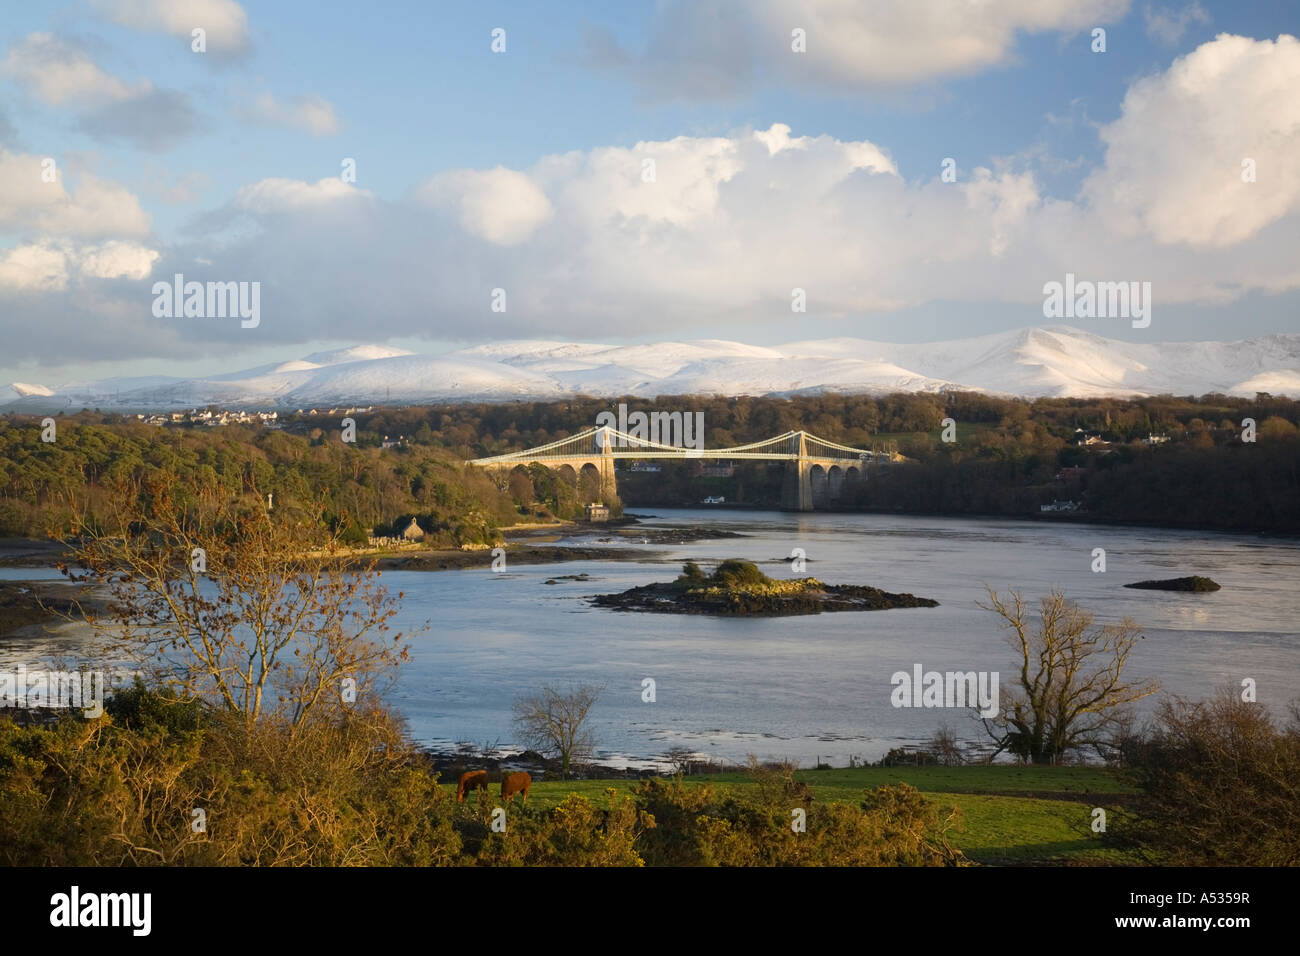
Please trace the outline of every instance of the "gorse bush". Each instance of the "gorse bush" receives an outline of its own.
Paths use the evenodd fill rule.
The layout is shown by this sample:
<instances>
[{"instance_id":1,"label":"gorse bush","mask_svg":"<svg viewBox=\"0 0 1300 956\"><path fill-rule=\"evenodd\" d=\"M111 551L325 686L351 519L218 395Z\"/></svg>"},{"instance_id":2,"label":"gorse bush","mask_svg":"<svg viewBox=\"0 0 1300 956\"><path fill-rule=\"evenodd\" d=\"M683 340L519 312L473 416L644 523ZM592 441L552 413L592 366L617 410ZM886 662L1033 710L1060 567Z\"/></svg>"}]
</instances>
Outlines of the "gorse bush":
<instances>
[{"instance_id":1,"label":"gorse bush","mask_svg":"<svg viewBox=\"0 0 1300 956\"><path fill-rule=\"evenodd\" d=\"M964 861L943 839L955 818L924 800L909 786L868 792L859 805L815 803L807 786L793 779L792 768L754 769L755 784L730 792L657 780L644 782L628 796L609 789L605 807L574 794L550 810L509 803L504 832L492 826L498 795L480 792L460 806L408 741L399 721L383 710L359 710L294 724L271 718L249 723L193 700L136 687L114 696L99 719L65 718L53 727L25 727L0 718L0 865L61 866L181 865L328 866L955 865ZM806 811L806 832L791 831L793 808Z\"/></svg>"},{"instance_id":2,"label":"gorse bush","mask_svg":"<svg viewBox=\"0 0 1300 956\"><path fill-rule=\"evenodd\" d=\"M1300 866L1300 720L1293 719L1289 726L1279 727L1262 704L1243 702L1231 688L1205 703L1175 699L1162 703L1150 735L1127 743L1127 761L1134 767L1144 792L1126 841L1140 846L1152 860L1169 865L1237 865Z\"/></svg>"},{"instance_id":3,"label":"gorse bush","mask_svg":"<svg viewBox=\"0 0 1300 956\"><path fill-rule=\"evenodd\" d=\"M736 559L727 559L720 563L713 576L714 582L718 586L730 588L767 585L773 582L752 562Z\"/></svg>"},{"instance_id":4,"label":"gorse bush","mask_svg":"<svg viewBox=\"0 0 1300 956\"><path fill-rule=\"evenodd\" d=\"M648 865L695 866L937 866L964 864L964 856L946 843L946 832L958 823L957 810L940 810L907 784L868 792L858 805L815 802L807 786L795 780L790 765L774 769L751 767L757 785L720 792L709 785L687 786L680 781L645 780L633 794L637 805L655 819L655 829L642 834L638 847ZM805 812L805 831L796 833L792 826L795 809Z\"/></svg>"},{"instance_id":5,"label":"gorse bush","mask_svg":"<svg viewBox=\"0 0 1300 956\"><path fill-rule=\"evenodd\" d=\"M0 719L0 864L9 865L426 865L454 863L460 845L450 820L453 800L424 769L397 722L384 711L358 711L342 718L298 724L265 719L253 725L214 710L199 711L193 702L136 688L111 700L104 716L93 720L66 718L52 728L23 727Z\"/></svg>"},{"instance_id":6,"label":"gorse bush","mask_svg":"<svg viewBox=\"0 0 1300 956\"><path fill-rule=\"evenodd\" d=\"M547 811L530 811L512 807L509 811L509 823L503 833L489 830L474 860L480 866L641 866L645 864L637 851L638 838L657 827L653 817L637 807L630 797L617 798L613 789L609 793L611 807L607 809L598 808L584 797L572 794L556 807Z\"/></svg>"}]
</instances>

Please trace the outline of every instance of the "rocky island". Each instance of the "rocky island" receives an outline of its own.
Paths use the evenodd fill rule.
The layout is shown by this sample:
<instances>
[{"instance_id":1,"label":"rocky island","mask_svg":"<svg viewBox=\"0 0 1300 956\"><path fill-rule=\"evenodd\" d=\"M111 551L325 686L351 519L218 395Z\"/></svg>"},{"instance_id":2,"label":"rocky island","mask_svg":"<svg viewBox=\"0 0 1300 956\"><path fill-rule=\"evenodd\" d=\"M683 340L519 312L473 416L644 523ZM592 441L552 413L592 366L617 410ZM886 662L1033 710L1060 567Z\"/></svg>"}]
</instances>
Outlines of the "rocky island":
<instances>
[{"instance_id":1,"label":"rocky island","mask_svg":"<svg viewBox=\"0 0 1300 956\"><path fill-rule=\"evenodd\" d=\"M829 585L811 577L788 580L775 580L763 574L753 562L730 559L722 562L712 574L705 574L694 561L686 561L681 575L673 581L636 587L617 594L595 596L591 602L596 606L628 611L737 616L771 616L938 606L939 602L905 593L891 593L873 587L852 585Z\"/></svg>"},{"instance_id":2,"label":"rocky island","mask_svg":"<svg viewBox=\"0 0 1300 956\"><path fill-rule=\"evenodd\" d=\"M1127 588L1188 592L1211 592L1220 590L1221 586L1210 578L1201 576L1188 576L1177 578L1142 581L1123 585Z\"/></svg>"}]
</instances>

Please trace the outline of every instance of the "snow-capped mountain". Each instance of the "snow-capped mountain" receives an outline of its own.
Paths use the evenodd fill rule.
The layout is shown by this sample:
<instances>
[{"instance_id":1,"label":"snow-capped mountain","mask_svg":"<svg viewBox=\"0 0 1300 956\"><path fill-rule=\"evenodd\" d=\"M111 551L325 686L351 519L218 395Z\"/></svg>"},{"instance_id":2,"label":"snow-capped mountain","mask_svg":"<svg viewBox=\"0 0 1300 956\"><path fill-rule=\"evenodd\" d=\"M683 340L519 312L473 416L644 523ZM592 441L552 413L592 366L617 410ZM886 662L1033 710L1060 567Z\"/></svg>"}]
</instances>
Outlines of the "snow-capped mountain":
<instances>
[{"instance_id":1,"label":"snow-capped mountain","mask_svg":"<svg viewBox=\"0 0 1300 956\"><path fill-rule=\"evenodd\" d=\"M230 407L287 408L357 404L561 398L577 394L648 397L673 394L786 395L830 391L863 393L926 392L955 388L1021 396L1088 396L1221 393L1253 395L1257 390L1300 397L1300 334L1281 334L1233 342L1132 343L1108 339L1069 327L1024 329L967 339L919 344L882 343L853 338L821 339L765 348L716 339L623 346L543 341L500 342L437 355L422 355L378 345L364 345L201 379L157 377L104 380L49 388L17 382L0 390L0 407L24 411L94 407L138 410L191 408L214 404Z\"/></svg>"}]
</instances>

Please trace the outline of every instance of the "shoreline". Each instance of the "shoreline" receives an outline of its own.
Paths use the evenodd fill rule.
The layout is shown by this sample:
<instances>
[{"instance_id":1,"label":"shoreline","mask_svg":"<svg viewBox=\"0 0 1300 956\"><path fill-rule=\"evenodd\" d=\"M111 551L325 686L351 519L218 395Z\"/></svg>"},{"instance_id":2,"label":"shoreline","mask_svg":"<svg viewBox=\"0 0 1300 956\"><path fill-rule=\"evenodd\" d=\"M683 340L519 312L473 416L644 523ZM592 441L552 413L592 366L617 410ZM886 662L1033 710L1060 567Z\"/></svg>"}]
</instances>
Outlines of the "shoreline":
<instances>
[{"instance_id":1,"label":"shoreline","mask_svg":"<svg viewBox=\"0 0 1300 956\"><path fill-rule=\"evenodd\" d=\"M642 545L674 545L696 541L748 537L738 532L694 528L686 525L663 528L637 529L638 518L628 518L606 523L572 522L537 523L503 529L504 543L496 548L504 548L507 563L531 565L586 560L624 561L658 557L662 551L644 549ZM488 567L494 561L493 546L445 548L414 547L400 550L353 550L344 553L357 564L374 561L380 570L436 571ZM0 568L54 568L67 557L59 541L41 539L0 538ZM578 536L608 541L623 540L636 547L593 544L549 544L564 538Z\"/></svg>"},{"instance_id":2,"label":"shoreline","mask_svg":"<svg viewBox=\"0 0 1300 956\"><path fill-rule=\"evenodd\" d=\"M46 634L71 624L88 623L84 611L102 615L107 608L108 600L95 586L70 582L65 579L45 579L28 581L14 580L0 581L0 640L39 633Z\"/></svg>"},{"instance_id":3,"label":"shoreline","mask_svg":"<svg viewBox=\"0 0 1300 956\"><path fill-rule=\"evenodd\" d=\"M527 564L584 560L627 560L653 552L591 546L529 546L528 541L540 544L573 535L591 535L608 528L612 537L643 538L638 544L675 544L701 540L748 536L728 531L704 532L685 524L676 527L645 529L641 535L620 533L638 525L641 517L674 517L648 514L598 523L575 521L537 522L508 526L502 533L508 561ZM1267 529L1244 529L1181 523L1116 519L1088 514L1017 515L943 512L827 509L812 514L850 515L1085 525L1256 537L1290 541L1300 540L1300 533ZM493 548L487 545L476 548L414 548L398 551L365 550L353 552L358 561L374 559L381 570L451 570L491 565ZM0 568L55 568L64 555L60 541L10 537L0 539ZM724 512L783 511L776 509L742 505L710 505L710 511ZM665 506L655 506L670 511L698 510L696 505Z\"/></svg>"}]
</instances>

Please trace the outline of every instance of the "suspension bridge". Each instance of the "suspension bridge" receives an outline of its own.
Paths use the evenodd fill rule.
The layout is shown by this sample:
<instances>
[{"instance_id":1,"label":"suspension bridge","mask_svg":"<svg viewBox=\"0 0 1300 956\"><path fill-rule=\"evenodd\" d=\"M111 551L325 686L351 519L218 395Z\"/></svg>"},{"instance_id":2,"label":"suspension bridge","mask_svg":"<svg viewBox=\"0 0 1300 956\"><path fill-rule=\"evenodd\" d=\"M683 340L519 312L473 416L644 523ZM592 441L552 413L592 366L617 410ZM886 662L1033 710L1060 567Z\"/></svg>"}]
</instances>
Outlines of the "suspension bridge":
<instances>
[{"instance_id":1,"label":"suspension bridge","mask_svg":"<svg viewBox=\"0 0 1300 956\"><path fill-rule=\"evenodd\" d=\"M601 497L610 501L617 493L616 462L629 459L775 461L788 463L782 494L782 509L796 511L812 511L817 506L827 506L841 498L847 485L866 478L868 464L897 461L895 454L869 451L828 441L801 430L788 432L766 440L727 448L704 449L661 443L607 426L597 426L572 436L526 450L472 460L466 463L494 471L508 471L538 463L559 472L575 483L583 473L598 475Z\"/></svg>"}]
</instances>

